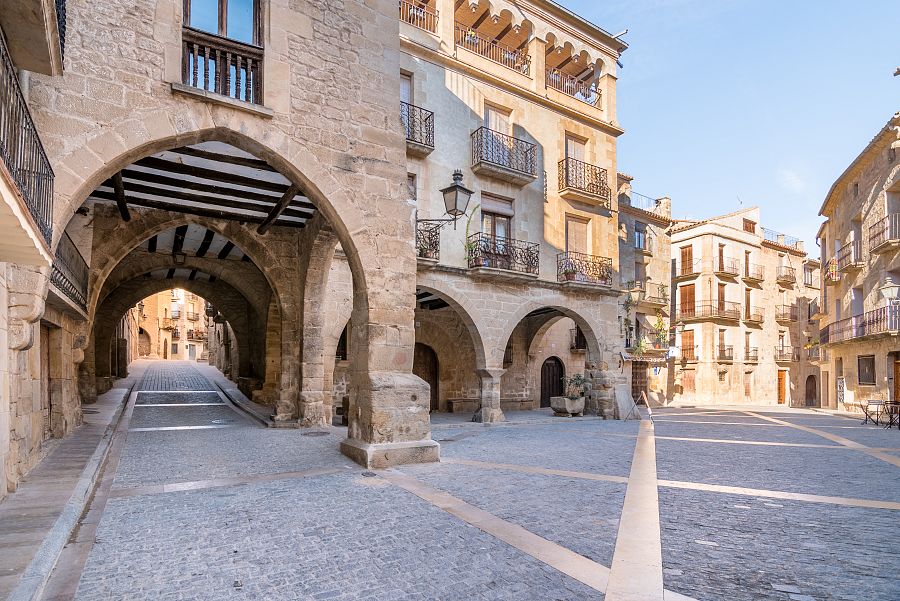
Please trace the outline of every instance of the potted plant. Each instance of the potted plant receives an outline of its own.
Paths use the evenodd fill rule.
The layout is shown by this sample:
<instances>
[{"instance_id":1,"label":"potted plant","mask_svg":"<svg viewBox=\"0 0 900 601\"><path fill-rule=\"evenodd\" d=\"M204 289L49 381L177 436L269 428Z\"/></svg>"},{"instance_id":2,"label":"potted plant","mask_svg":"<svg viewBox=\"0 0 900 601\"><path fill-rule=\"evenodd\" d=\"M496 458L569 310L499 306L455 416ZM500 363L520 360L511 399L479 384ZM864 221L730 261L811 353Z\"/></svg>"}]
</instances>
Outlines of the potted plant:
<instances>
[{"instance_id":1,"label":"potted plant","mask_svg":"<svg viewBox=\"0 0 900 601\"><path fill-rule=\"evenodd\" d=\"M583 415L587 382L582 374L577 374L568 377L564 376L562 379L564 391L564 396L559 396L551 397L550 402L552 408L555 416L570 417Z\"/></svg>"},{"instance_id":2,"label":"potted plant","mask_svg":"<svg viewBox=\"0 0 900 601\"><path fill-rule=\"evenodd\" d=\"M565 281L574 281L577 279L578 271L576 267L570 262L566 262L562 269L562 274Z\"/></svg>"},{"instance_id":3,"label":"potted plant","mask_svg":"<svg viewBox=\"0 0 900 601\"><path fill-rule=\"evenodd\" d=\"M653 327L656 335L656 348L661 348L668 340L669 329L668 326L663 319L662 312L658 311L656 320Z\"/></svg>"}]
</instances>

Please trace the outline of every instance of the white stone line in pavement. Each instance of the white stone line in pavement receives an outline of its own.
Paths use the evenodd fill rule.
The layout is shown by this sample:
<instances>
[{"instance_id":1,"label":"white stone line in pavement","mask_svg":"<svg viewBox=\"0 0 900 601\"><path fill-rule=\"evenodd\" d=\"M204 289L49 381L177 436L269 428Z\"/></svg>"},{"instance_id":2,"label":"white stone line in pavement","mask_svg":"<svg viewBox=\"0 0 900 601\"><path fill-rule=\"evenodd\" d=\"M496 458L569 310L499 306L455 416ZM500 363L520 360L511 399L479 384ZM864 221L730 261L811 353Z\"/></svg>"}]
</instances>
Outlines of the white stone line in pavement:
<instances>
[{"instance_id":1,"label":"white stone line in pavement","mask_svg":"<svg viewBox=\"0 0 900 601\"><path fill-rule=\"evenodd\" d=\"M217 424L213 425L181 426L159 427L148 427L130 428L128 432L139 432L162 431L196 430L203 429L212 429L231 428L236 426L233 424Z\"/></svg>"},{"instance_id":2,"label":"white stone line in pavement","mask_svg":"<svg viewBox=\"0 0 900 601\"><path fill-rule=\"evenodd\" d=\"M192 491L243 485L271 481L298 479L307 477L334 474L347 471L346 469L328 468L321 468L290 472L280 472L237 477L167 483L166 484L124 488L115 488L109 493L109 498L120 498L176 492Z\"/></svg>"},{"instance_id":3,"label":"white stone line in pavement","mask_svg":"<svg viewBox=\"0 0 900 601\"><path fill-rule=\"evenodd\" d=\"M597 474L545 468L512 464L487 462L472 460L449 458L442 458L441 463L464 465L478 468L497 469L502 469L506 470L532 474L549 475L601 481L605 481L628 484L628 477Z\"/></svg>"},{"instance_id":4,"label":"white stone line in pavement","mask_svg":"<svg viewBox=\"0 0 900 601\"><path fill-rule=\"evenodd\" d=\"M605 600L610 601L663 601L663 575L655 445L653 422L642 419L633 456L630 475L623 505Z\"/></svg>"},{"instance_id":5,"label":"white stone line in pavement","mask_svg":"<svg viewBox=\"0 0 900 601\"><path fill-rule=\"evenodd\" d=\"M396 470L386 470L378 473L384 479L473 526L592 588L603 593L606 589L608 580L609 568L535 534L516 524L506 521L419 480Z\"/></svg>"},{"instance_id":6,"label":"white stone line in pavement","mask_svg":"<svg viewBox=\"0 0 900 601\"><path fill-rule=\"evenodd\" d=\"M863 444L808 426L788 422L774 418L757 414L752 412L743 412L749 415L784 425L810 433L815 434L824 438L845 446L865 453L874 458L881 460L897 467L900 467L900 457L875 450Z\"/></svg>"},{"instance_id":7,"label":"white stone line in pavement","mask_svg":"<svg viewBox=\"0 0 900 601\"><path fill-rule=\"evenodd\" d=\"M666 440L695 442L748 445L790 447L813 448L847 450L851 450L847 447L837 445L833 445L810 443L792 443L768 441L754 441L735 439L722 439L691 437L657 436L655 440Z\"/></svg>"},{"instance_id":8,"label":"white stone line in pavement","mask_svg":"<svg viewBox=\"0 0 900 601\"><path fill-rule=\"evenodd\" d=\"M756 423L712 421L708 420L685 420L666 418L659 418L655 417L653 421L656 423L677 423L700 424L726 425L745 426L768 427L777 427L771 424Z\"/></svg>"},{"instance_id":9,"label":"white stone line in pavement","mask_svg":"<svg viewBox=\"0 0 900 601\"><path fill-rule=\"evenodd\" d=\"M157 403L159 404L139 403L134 406L136 407L186 407L209 406L227 406L226 403L218 402L212 402L210 403Z\"/></svg>"}]
</instances>

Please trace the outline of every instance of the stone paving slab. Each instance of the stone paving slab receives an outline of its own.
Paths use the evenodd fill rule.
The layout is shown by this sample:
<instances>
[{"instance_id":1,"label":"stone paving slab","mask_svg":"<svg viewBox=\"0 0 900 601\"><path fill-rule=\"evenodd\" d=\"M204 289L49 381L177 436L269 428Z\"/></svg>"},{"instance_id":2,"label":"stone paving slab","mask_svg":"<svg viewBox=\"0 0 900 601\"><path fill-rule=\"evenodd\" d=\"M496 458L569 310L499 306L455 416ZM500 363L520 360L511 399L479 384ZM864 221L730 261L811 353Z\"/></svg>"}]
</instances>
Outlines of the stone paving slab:
<instances>
[{"instance_id":1,"label":"stone paving slab","mask_svg":"<svg viewBox=\"0 0 900 601\"><path fill-rule=\"evenodd\" d=\"M608 567L611 563L626 488L625 484L532 474L526 474L500 469L481 469L468 466L448 464L430 464L418 466L403 466L402 471L496 516L519 525L530 531Z\"/></svg>"},{"instance_id":2,"label":"stone paving slab","mask_svg":"<svg viewBox=\"0 0 900 601\"><path fill-rule=\"evenodd\" d=\"M136 397L136 405L159 404L186 404L209 403L223 403L222 398L215 392L204 393L200 392L196 392L186 393L182 391L180 392L146 392L138 393Z\"/></svg>"},{"instance_id":3,"label":"stone paving slab","mask_svg":"<svg viewBox=\"0 0 900 601\"><path fill-rule=\"evenodd\" d=\"M379 478L363 478L357 472L197 492L176 493L110 500L76 595L76 601L108 600L205 599L399 600L492 600L550 599L562 601L603 598L599 593Z\"/></svg>"},{"instance_id":4,"label":"stone paving slab","mask_svg":"<svg viewBox=\"0 0 900 601\"><path fill-rule=\"evenodd\" d=\"M797 447L793 448L672 441L656 440L658 474L660 479L707 483L812 494L874 499L900 502L900 469L861 452Z\"/></svg>"},{"instance_id":5,"label":"stone paving slab","mask_svg":"<svg viewBox=\"0 0 900 601\"><path fill-rule=\"evenodd\" d=\"M247 418L226 405L202 406L167 406L163 407L149 406L135 407L129 427L134 428L219 425L243 425L248 422Z\"/></svg>"},{"instance_id":6,"label":"stone paving slab","mask_svg":"<svg viewBox=\"0 0 900 601\"><path fill-rule=\"evenodd\" d=\"M747 440L771 442L818 444L840 446L833 442L811 433L801 431L788 427L772 424L751 428L745 428L725 424L711 423L706 424L666 422L655 423L655 432L657 436L690 437L729 440Z\"/></svg>"},{"instance_id":7,"label":"stone paving slab","mask_svg":"<svg viewBox=\"0 0 900 601\"><path fill-rule=\"evenodd\" d=\"M189 391L193 390L200 391L215 390L214 386L204 377L200 373L192 363L184 361L160 361L150 363L137 390L166 391Z\"/></svg>"},{"instance_id":8,"label":"stone paving slab","mask_svg":"<svg viewBox=\"0 0 900 601\"><path fill-rule=\"evenodd\" d=\"M788 601L811 598L816 601L895 601L900 598L900 575L896 572L900 561L900 546L894 543L900 535L900 522L897 511L823 505L793 501L775 501L740 496L661 488L659 492L665 587L704 601Z\"/></svg>"}]
</instances>

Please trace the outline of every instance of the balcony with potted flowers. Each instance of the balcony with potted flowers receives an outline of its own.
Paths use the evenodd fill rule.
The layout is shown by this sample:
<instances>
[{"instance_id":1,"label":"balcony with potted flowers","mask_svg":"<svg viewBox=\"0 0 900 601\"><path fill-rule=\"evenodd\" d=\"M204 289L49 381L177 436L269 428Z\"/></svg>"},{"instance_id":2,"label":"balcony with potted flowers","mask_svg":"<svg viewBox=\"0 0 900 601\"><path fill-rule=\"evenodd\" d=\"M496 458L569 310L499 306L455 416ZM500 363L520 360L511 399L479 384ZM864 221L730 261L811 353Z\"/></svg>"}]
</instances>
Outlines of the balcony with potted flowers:
<instances>
[{"instance_id":1,"label":"balcony with potted flowers","mask_svg":"<svg viewBox=\"0 0 900 601\"><path fill-rule=\"evenodd\" d=\"M586 288L594 288L598 287L611 288L613 281L613 268L611 258L570 251L557 254L557 280L565 287Z\"/></svg>"},{"instance_id":2,"label":"balcony with potted flowers","mask_svg":"<svg viewBox=\"0 0 900 601\"><path fill-rule=\"evenodd\" d=\"M493 14L489 2L457 2L454 17L454 41L457 59L485 73L489 73L524 88L531 88L534 75L532 67L533 60L528 48L532 32L531 24L520 15L514 15L506 10Z\"/></svg>"}]
</instances>

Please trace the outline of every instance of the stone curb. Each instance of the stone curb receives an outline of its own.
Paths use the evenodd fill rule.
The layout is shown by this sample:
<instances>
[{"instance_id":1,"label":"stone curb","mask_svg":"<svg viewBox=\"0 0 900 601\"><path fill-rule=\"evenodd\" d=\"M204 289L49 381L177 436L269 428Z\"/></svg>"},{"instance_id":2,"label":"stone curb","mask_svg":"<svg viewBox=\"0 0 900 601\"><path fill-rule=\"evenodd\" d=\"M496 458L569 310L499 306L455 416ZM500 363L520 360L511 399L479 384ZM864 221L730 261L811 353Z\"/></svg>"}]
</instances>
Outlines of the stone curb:
<instances>
[{"instance_id":1,"label":"stone curb","mask_svg":"<svg viewBox=\"0 0 900 601\"><path fill-rule=\"evenodd\" d=\"M213 381L213 383L232 405L253 420L262 425L268 428L279 427L267 416L261 415L251 407L242 399L243 395L238 389L232 388L225 388L217 381Z\"/></svg>"},{"instance_id":2,"label":"stone curb","mask_svg":"<svg viewBox=\"0 0 900 601\"><path fill-rule=\"evenodd\" d=\"M62 551L94 495L101 471L107 460L113 436L124 414L124 410L137 383L135 380L127 390L98 444L97 448L87 463L73 490L72 494L32 560L22 575L16 587L7 598L7 601L34 601L39 600Z\"/></svg>"}]
</instances>

